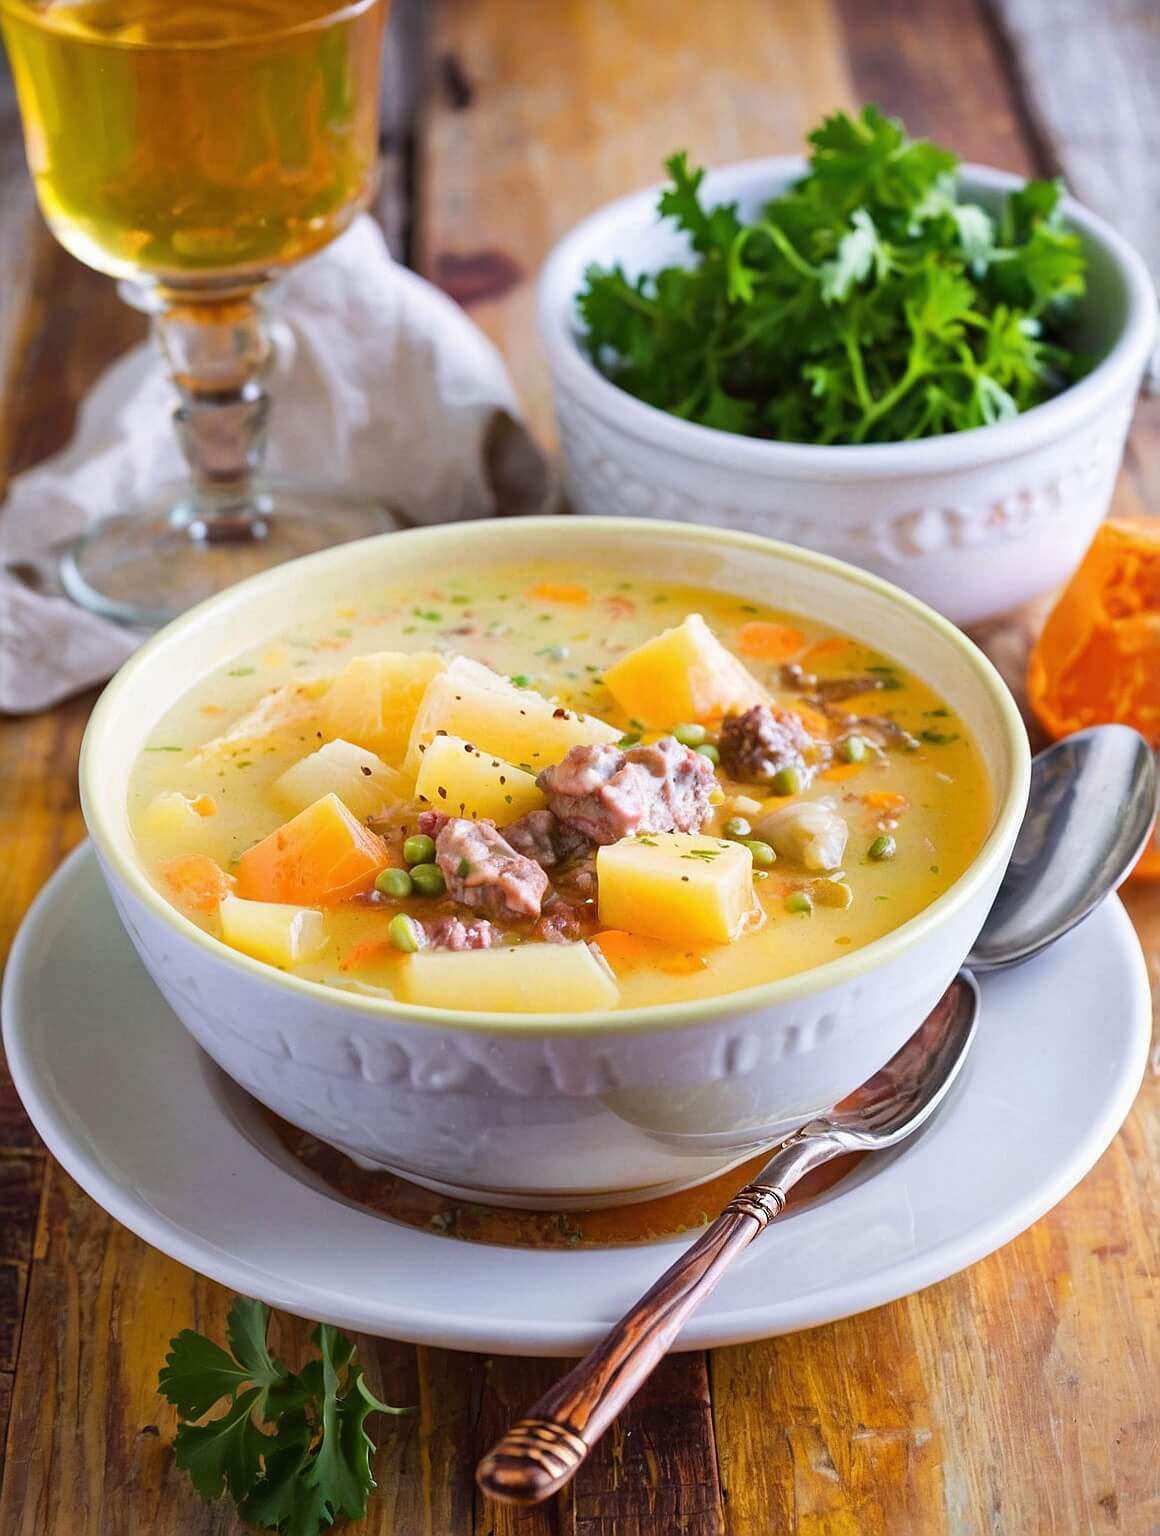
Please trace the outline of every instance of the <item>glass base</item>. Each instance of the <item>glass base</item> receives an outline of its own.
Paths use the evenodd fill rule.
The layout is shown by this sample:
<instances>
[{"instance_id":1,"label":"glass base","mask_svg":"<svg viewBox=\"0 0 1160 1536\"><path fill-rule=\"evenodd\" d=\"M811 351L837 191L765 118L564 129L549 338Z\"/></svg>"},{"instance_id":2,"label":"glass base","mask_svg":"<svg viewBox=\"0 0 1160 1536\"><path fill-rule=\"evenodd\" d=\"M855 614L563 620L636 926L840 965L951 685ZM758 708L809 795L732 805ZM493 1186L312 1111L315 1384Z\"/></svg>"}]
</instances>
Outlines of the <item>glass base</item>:
<instances>
[{"instance_id":1,"label":"glass base","mask_svg":"<svg viewBox=\"0 0 1160 1536\"><path fill-rule=\"evenodd\" d=\"M209 498L188 486L174 487L140 512L112 515L67 548L60 562L64 589L75 602L106 617L135 626L156 628L200 601L245 578L296 557L403 526L397 516L371 498L334 487L265 478L252 484L243 503L225 493Z\"/></svg>"}]
</instances>

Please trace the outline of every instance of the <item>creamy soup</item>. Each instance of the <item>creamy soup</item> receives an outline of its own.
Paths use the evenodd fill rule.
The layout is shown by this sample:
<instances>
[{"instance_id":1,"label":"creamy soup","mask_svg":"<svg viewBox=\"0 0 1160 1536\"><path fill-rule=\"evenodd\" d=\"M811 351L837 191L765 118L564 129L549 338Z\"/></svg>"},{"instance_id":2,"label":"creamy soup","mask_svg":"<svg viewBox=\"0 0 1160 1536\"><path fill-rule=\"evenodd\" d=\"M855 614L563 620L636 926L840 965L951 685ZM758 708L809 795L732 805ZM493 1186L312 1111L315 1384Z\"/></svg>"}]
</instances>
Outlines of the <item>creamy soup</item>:
<instances>
[{"instance_id":1,"label":"creamy soup","mask_svg":"<svg viewBox=\"0 0 1160 1536\"><path fill-rule=\"evenodd\" d=\"M806 970L882 936L922 910L961 875L982 845L993 809L979 748L943 701L906 667L822 624L717 593L541 564L481 567L419 588L354 593L344 606L290 624L282 636L236 658L178 700L154 730L131 778L130 814L138 850L157 887L190 919L245 953L319 982L436 1007L526 1011L605 1010L705 998Z\"/></svg>"}]
</instances>

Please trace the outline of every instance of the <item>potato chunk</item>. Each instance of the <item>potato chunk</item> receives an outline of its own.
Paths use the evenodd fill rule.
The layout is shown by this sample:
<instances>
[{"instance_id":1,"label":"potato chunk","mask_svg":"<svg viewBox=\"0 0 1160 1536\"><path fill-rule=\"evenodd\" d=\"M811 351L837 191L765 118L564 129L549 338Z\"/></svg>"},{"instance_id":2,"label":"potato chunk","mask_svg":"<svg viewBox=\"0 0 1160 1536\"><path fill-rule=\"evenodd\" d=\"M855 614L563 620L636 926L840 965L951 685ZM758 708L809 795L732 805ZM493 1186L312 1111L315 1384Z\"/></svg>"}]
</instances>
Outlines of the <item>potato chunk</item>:
<instances>
[{"instance_id":1,"label":"potato chunk","mask_svg":"<svg viewBox=\"0 0 1160 1536\"><path fill-rule=\"evenodd\" d=\"M736 939L754 905L751 852L742 844L703 835L656 833L625 839L597 850L599 918L604 927L643 934L677 945L724 944Z\"/></svg>"},{"instance_id":2,"label":"potato chunk","mask_svg":"<svg viewBox=\"0 0 1160 1536\"><path fill-rule=\"evenodd\" d=\"M222 734L205 744L192 760L195 764L207 762L215 758L239 756L282 731L313 729L319 717L322 700L330 686L330 678L324 677L300 682L285 684L266 693Z\"/></svg>"},{"instance_id":3,"label":"potato chunk","mask_svg":"<svg viewBox=\"0 0 1160 1536\"><path fill-rule=\"evenodd\" d=\"M401 968L400 997L417 1004L448 1009L527 1013L603 1011L616 1006L620 992L607 967L584 942L559 944L530 943L516 947L468 951L428 950L409 955Z\"/></svg>"},{"instance_id":4,"label":"potato chunk","mask_svg":"<svg viewBox=\"0 0 1160 1536\"><path fill-rule=\"evenodd\" d=\"M848 838L848 825L830 797L817 800L796 801L775 810L759 821L755 828L757 835L771 844L780 858L799 862L807 869L817 871L835 870L841 866Z\"/></svg>"},{"instance_id":5,"label":"potato chunk","mask_svg":"<svg viewBox=\"0 0 1160 1536\"><path fill-rule=\"evenodd\" d=\"M238 892L242 897L262 901L325 905L343 901L370 889L378 873L390 863L385 844L350 812L337 796L329 792L241 855L237 865Z\"/></svg>"},{"instance_id":6,"label":"potato chunk","mask_svg":"<svg viewBox=\"0 0 1160 1536\"><path fill-rule=\"evenodd\" d=\"M444 659L432 651L407 652L387 651L353 658L336 676L328 692L322 712L323 733L375 750L391 765L397 765L404 754L419 705L431 679L445 668Z\"/></svg>"},{"instance_id":7,"label":"potato chunk","mask_svg":"<svg viewBox=\"0 0 1160 1536\"><path fill-rule=\"evenodd\" d=\"M533 774L564 757L573 745L616 741L622 732L602 720L559 707L534 690L518 688L483 665L459 656L430 682L416 717L403 769L418 774L423 751L439 731L458 737Z\"/></svg>"},{"instance_id":8,"label":"potato chunk","mask_svg":"<svg viewBox=\"0 0 1160 1536\"><path fill-rule=\"evenodd\" d=\"M157 794L142 811L139 824L142 832L156 840L170 850L195 851L204 844L207 830L207 806L213 803L207 795L191 796L175 790L167 790Z\"/></svg>"},{"instance_id":9,"label":"potato chunk","mask_svg":"<svg viewBox=\"0 0 1160 1536\"><path fill-rule=\"evenodd\" d=\"M544 805L545 800L532 775L458 737L436 736L423 753L415 787L416 796L434 808L450 814L473 819L487 818L502 826Z\"/></svg>"},{"instance_id":10,"label":"potato chunk","mask_svg":"<svg viewBox=\"0 0 1160 1536\"><path fill-rule=\"evenodd\" d=\"M362 820L405 798L407 793L402 775L385 764L374 752L339 737L294 764L272 783L272 793L292 810L299 811L329 793L335 793L353 814Z\"/></svg>"},{"instance_id":11,"label":"potato chunk","mask_svg":"<svg viewBox=\"0 0 1160 1536\"><path fill-rule=\"evenodd\" d=\"M230 946L257 959L278 967L286 967L315 959L328 943L322 912L293 905L246 900L228 894L220 903L221 937Z\"/></svg>"},{"instance_id":12,"label":"potato chunk","mask_svg":"<svg viewBox=\"0 0 1160 1536\"><path fill-rule=\"evenodd\" d=\"M722 645L699 614L689 614L681 625L669 629L647 641L605 669L603 679L619 705L630 717L654 728L667 728L686 721L697 722L769 702L770 696L737 658Z\"/></svg>"}]
</instances>

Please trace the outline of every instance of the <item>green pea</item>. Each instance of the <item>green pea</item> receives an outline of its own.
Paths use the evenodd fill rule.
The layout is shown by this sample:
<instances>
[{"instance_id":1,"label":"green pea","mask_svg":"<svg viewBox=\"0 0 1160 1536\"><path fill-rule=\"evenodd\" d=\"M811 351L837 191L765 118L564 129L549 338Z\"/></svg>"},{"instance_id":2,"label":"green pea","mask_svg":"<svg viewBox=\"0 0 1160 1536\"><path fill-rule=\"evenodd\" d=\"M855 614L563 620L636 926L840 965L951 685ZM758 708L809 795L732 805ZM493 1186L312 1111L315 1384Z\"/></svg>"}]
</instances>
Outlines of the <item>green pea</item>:
<instances>
[{"instance_id":1,"label":"green pea","mask_svg":"<svg viewBox=\"0 0 1160 1536\"><path fill-rule=\"evenodd\" d=\"M375 886L378 891L387 896L400 899L412 894L413 884L410 874L401 868L391 867L380 872L375 881Z\"/></svg>"},{"instance_id":2,"label":"green pea","mask_svg":"<svg viewBox=\"0 0 1160 1536\"><path fill-rule=\"evenodd\" d=\"M765 867L771 866L775 862L776 856L773 848L767 843L760 840L744 840L743 846L747 847L751 853L754 866Z\"/></svg>"},{"instance_id":3,"label":"green pea","mask_svg":"<svg viewBox=\"0 0 1160 1536\"><path fill-rule=\"evenodd\" d=\"M782 768L775 773L771 782L771 788L774 794L781 796L790 796L798 794L801 789L801 776L797 768L790 766Z\"/></svg>"},{"instance_id":4,"label":"green pea","mask_svg":"<svg viewBox=\"0 0 1160 1536\"><path fill-rule=\"evenodd\" d=\"M438 897L444 895L446 890L446 883L442 872L435 863L425 862L414 866L410 872L410 876L415 892L426 897Z\"/></svg>"},{"instance_id":5,"label":"green pea","mask_svg":"<svg viewBox=\"0 0 1160 1536\"><path fill-rule=\"evenodd\" d=\"M812 913L814 904L811 895L806 891L802 890L793 892L786 897L784 905L787 912L804 915Z\"/></svg>"},{"instance_id":6,"label":"green pea","mask_svg":"<svg viewBox=\"0 0 1160 1536\"><path fill-rule=\"evenodd\" d=\"M734 816L725 823L724 832L727 837L738 839L744 839L748 837L752 829L748 820L739 816Z\"/></svg>"},{"instance_id":7,"label":"green pea","mask_svg":"<svg viewBox=\"0 0 1160 1536\"><path fill-rule=\"evenodd\" d=\"M531 685L531 680L529 676L525 674L517 674L510 677L510 681L516 688L529 688Z\"/></svg>"},{"instance_id":8,"label":"green pea","mask_svg":"<svg viewBox=\"0 0 1160 1536\"><path fill-rule=\"evenodd\" d=\"M408 865L417 865L431 862L435 856L435 842L430 836L423 834L415 834L407 838L403 845L403 857Z\"/></svg>"},{"instance_id":9,"label":"green pea","mask_svg":"<svg viewBox=\"0 0 1160 1536\"><path fill-rule=\"evenodd\" d=\"M398 913L392 920L388 928L388 936L391 943L395 948L406 953L417 953L422 946L421 931L418 924L405 913Z\"/></svg>"},{"instance_id":10,"label":"green pea","mask_svg":"<svg viewBox=\"0 0 1160 1536\"><path fill-rule=\"evenodd\" d=\"M705 756L714 766L720 765L720 755L716 746L710 743L706 743L698 746L694 749L699 755Z\"/></svg>"},{"instance_id":11,"label":"green pea","mask_svg":"<svg viewBox=\"0 0 1160 1536\"><path fill-rule=\"evenodd\" d=\"M675 739L683 745L694 748L701 746L706 741L707 735L706 727L698 723L684 723L675 727L672 733Z\"/></svg>"},{"instance_id":12,"label":"green pea","mask_svg":"<svg viewBox=\"0 0 1160 1536\"><path fill-rule=\"evenodd\" d=\"M867 744L864 738L856 734L852 734L843 738L838 744L837 753L845 762L854 764L863 762L867 755Z\"/></svg>"},{"instance_id":13,"label":"green pea","mask_svg":"<svg viewBox=\"0 0 1160 1536\"><path fill-rule=\"evenodd\" d=\"M896 852L896 843L894 838L887 834L879 834L871 844L868 851L869 858L875 861L885 861L893 858Z\"/></svg>"}]
</instances>

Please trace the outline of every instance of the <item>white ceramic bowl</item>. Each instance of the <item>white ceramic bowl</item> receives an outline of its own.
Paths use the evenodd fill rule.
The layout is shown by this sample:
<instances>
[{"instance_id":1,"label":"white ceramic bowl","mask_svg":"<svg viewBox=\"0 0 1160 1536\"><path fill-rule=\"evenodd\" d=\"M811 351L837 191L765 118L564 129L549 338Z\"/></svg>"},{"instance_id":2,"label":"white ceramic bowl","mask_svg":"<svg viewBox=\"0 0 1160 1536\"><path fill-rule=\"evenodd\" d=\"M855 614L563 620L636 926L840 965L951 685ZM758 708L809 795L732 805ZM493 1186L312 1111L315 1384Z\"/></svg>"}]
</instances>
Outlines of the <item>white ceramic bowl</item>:
<instances>
[{"instance_id":1,"label":"white ceramic bowl","mask_svg":"<svg viewBox=\"0 0 1160 1536\"><path fill-rule=\"evenodd\" d=\"M1140 257L1105 222L1068 199L1065 217L1083 238L1091 267L1076 341L1102 360L1087 377L1056 398L1011 421L971 431L903 444L822 447L742 438L681 420L629 396L600 375L578 342L574 300L588 264L621 261L630 276L689 259L687 242L656 217L656 187L611 203L575 227L549 254L538 285L539 330L551 369L569 502L578 513L655 517L756 532L823 551L885 576L964 625L1004 612L1062 582L1074 569L1108 507L1140 378L1157 332L1155 287ZM745 217L805 172L803 160L787 157L748 161L707 174L702 192L709 201L736 201ZM970 164L960 172L963 196L995 210L1022 178Z\"/></svg>"},{"instance_id":2,"label":"white ceramic bowl","mask_svg":"<svg viewBox=\"0 0 1160 1536\"><path fill-rule=\"evenodd\" d=\"M989 662L946 621L885 583L820 556L755 537L653 522L538 518L481 522L388 535L284 565L227 591L182 617L146 644L109 685L92 715L80 759L83 809L113 900L144 963L175 1012L222 1069L279 1115L362 1159L479 1199L554 1205L640 1197L707 1177L843 1097L894 1053L933 1004L963 960L990 906L1021 819L1029 780L1029 750L1016 707ZM381 571L384 584L454 565L560 557L562 549L620 571L647 563L649 574L779 603L801 614L836 618L842 629L910 665L948 701L983 748L996 810L986 842L967 872L931 906L889 935L807 973L697 1003L596 1015L449 1013L335 990L265 966L228 948L180 915L153 887L137 857L128 822L126 784L141 746L175 697L241 651L285 631L286 616L334 607Z\"/></svg>"}]
</instances>

